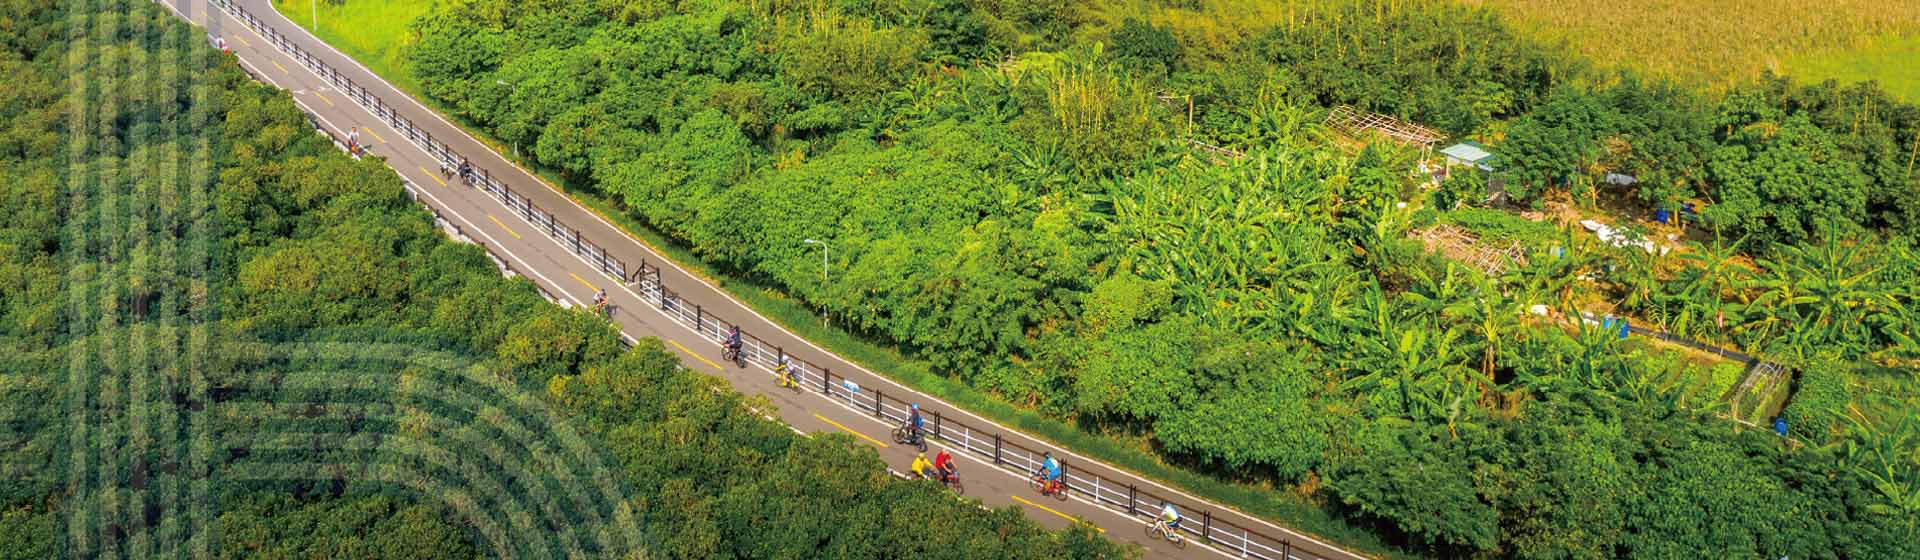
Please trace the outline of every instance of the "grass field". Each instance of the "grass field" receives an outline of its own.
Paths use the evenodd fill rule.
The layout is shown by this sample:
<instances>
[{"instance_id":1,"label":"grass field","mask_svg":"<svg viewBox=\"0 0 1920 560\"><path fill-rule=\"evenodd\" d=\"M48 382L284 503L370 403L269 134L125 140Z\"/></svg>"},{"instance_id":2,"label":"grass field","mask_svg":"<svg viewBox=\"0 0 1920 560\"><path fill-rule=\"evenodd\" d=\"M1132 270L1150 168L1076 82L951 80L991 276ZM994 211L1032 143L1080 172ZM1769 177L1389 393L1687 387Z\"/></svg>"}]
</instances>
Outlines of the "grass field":
<instances>
[{"instance_id":1,"label":"grass field","mask_svg":"<svg viewBox=\"0 0 1920 560\"><path fill-rule=\"evenodd\" d=\"M319 26L316 35L338 48L355 56L360 62L398 87L413 92L422 91L416 79L404 69L403 50L413 35L407 28L413 20L431 9L437 0L354 0L338 3L324 1L272 0L276 9L293 21L313 31L316 6Z\"/></svg>"},{"instance_id":2,"label":"grass field","mask_svg":"<svg viewBox=\"0 0 1920 560\"><path fill-rule=\"evenodd\" d=\"M1865 40L1860 46L1842 50L1818 52L1789 58L1786 63L1787 74L1807 80L1837 79L1843 82L1875 80L1887 91L1909 102L1920 102L1920 33L1903 36L1884 36Z\"/></svg>"},{"instance_id":3,"label":"grass field","mask_svg":"<svg viewBox=\"0 0 1920 560\"><path fill-rule=\"evenodd\" d=\"M1683 0L1619 0L1604 3L1585 0L1457 0L1467 4L1491 7L1521 26L1549 39L1560 40L1604 65L1626 65L1701 85L1722 86L1771 70L1807 80L1838 78L1845 80L1876 79L1907 99L1919 98L1914 57L1920 53L1920 2L1905 0Z\"/></svg>"}]
</instances>

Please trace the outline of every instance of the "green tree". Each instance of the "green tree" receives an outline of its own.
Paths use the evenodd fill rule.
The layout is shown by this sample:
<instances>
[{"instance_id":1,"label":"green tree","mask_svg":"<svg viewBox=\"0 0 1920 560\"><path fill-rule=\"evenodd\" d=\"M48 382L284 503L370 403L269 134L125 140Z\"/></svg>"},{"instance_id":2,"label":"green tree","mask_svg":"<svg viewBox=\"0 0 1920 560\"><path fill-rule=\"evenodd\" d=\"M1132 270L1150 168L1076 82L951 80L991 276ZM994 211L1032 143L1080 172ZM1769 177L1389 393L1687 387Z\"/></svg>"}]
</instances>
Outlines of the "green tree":
<instances>
[{"instance_id":1,"label":"green tree","mask_svg":"<svg viewBox=\"0 0 1920 560\"><path fill-rule=\"evenodd\" d=\"M1112 41L1115 60L1124 65L1156 73L1162 73L1177 70L1180 59L1180 44L1170 31L1130 17L1123 20L1118 29L1113 32Z\"/></svg>"},{"instance_id":2,"label":"green tree","mask_svg":"<svg viewBox=\"0 0 1920 560\"><path fill-rule=\"evenodd\" d=\"M1843 157L1830 134L1814 126L1804 114L1783 115L1747 94L1736 94L1723 104L1717 125L1719 146L1713 153L1707 166L1719 201L1704 211L1708 220L1731 233L1751 237L1763 249L1810 240L1823 231L1847 236L1860 229L1857 218L1866 212L1866 178L1854 164Z\"/></svg>"}]
</instances>

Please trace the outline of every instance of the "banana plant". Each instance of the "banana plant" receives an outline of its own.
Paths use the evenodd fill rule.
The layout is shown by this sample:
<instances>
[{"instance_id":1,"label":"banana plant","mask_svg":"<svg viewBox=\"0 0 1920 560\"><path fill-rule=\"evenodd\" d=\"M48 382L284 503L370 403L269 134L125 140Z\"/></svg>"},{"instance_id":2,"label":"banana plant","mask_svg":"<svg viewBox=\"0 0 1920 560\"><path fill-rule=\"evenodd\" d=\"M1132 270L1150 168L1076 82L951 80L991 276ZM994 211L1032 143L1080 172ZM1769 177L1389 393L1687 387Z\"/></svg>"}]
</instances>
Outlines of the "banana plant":
<instances>
[{"instance_id":1,"label":"banana plant","mask_svg":"<svg viewBox=\"0 0 1920 560\"><path fill-rule=\"evenodd\" d=\"M1834 232L1823 243L1813 246L1795 246L1784 248L1780 257L1760 261L1767 273L1756 284L1762 291L1752 304L1761 312L1760 327L1767 333L1781 333L1773 349L1789 351L1831 345L1860 345L1871 338L1865 318L1897 304L1892 290L1877 281L1884 264L1871 266L1857 243L1841 243Z\"/></svg>"},{"instance_id":2,"label":"banana plant","mask_svg":"<svg viewBox=\"0 0 1920 560\"><path fill-rule=\"evenodd\" d=\"M1411 316L1432 320L1458 317L1465 314L1465 308L1473 294L1471 280L1452 261L1448 261L1442 273L1436 275L1424 268L1417 268L1409 272L1414 281L1407 291L1401 294L1402 303Z\"/></svg>"},{"instance_id":3,"label":"banana plant","mask_svg":"<svg viewBox=\"0 0 1920 560\"><path fill-rule=\"evenodd\" d=\"M1518 301L1498 292L1493 282L1481 277L1473 277L1473 295L1462 309L1467 326L1480 338L1481 364L1481 382L1489 392L1501 390L1495 382L1496 363L1505 337L1520 333L1520 319L1523 312Z\"/></svg>"},{"instance_id":4,"label":"banana plant","mask_svg":"<svg viewBox=\"0 0 1920 560\"><path fill-rule=\"evenodd\" d=\"M1511 269L1502 277L1502 282L1510 293L1515 293L1522 306L1544 305L1557 310L1571 310L1576 296L1586 289L1587 281L1599 262L1599 255L1589 237L1571 228L1562 228L1557 250L1532 255L1525 265Z\"/></svg>"},{"instance_id":5,"label":"banana plant","mask_svg":"<svg viewBox=\"0 0 1920 560\"><path fill-rule=\"evenodd\" d=\"M1847 441L1844 457L1856 473L1869 483L1885 502L1867 506L1870 512L1881 515L1899 516L1907 520L1907 527L1910 532L1916 529L1916 520L1920 520L1920 450L1920 432L1913 417L1906 415L1898 415L1883 426L1878 426L1849 414L1853 437Z\"/></svg>"},{"instance_id":6,"label":"banana plant","mask_svg":"<svg viewBox=\"0 0 1920 560\"><path fill-rule=\"evenodd\" d=\"M1352 338L1356 366L1342 386L1347 389L1364 391L1391 385L1398 395L1402 416L1411 420L1435 420L1447 423L1451 432L1466 412L1464 404L1472 401L1474 383L1469 379L1470 372L1460 364L1458 341L1461 332L1456 328L1444 328L1424 320L1403 325L1393 314L1390 304L1377 290L1368 292L1360 299L1362 311L1350 328L1357 335Z\"/></svg>"},{"instance_id":7,"label":"banana plant","mask_svg":"<svg viewBox=\"0 0 1920 560\"><path fill-rule=\"evenodd\" d=\"M1731 297L1741 298L1748 282L1752 279L1752 271L1733 262L1748 238L1744 236L1727 243L1716 228L1712 245L1696 242L1692 244L1692 250L1676 257L1684 265L1678 276L1681 286L1679 293L1692 303L1718 302Z\"/></svg>"},{"instance_id":8,"label":"banana plant","mask_svg":"<svg viewBox=\"0 0 1920 560\"><path fill-rule=\"evenodd\" d=\"M1663 263L1663 256L1657 252L1648 252L1639 247L1630 245L1612 248L1611 253L1619 264L1609 276L1610 280L1623 291L1623 297L1619 304L1626 309L1640 311L1651 311L1657 303L1656 298L1659 291L1659 273Z\"/></svg>"}]
</instances>

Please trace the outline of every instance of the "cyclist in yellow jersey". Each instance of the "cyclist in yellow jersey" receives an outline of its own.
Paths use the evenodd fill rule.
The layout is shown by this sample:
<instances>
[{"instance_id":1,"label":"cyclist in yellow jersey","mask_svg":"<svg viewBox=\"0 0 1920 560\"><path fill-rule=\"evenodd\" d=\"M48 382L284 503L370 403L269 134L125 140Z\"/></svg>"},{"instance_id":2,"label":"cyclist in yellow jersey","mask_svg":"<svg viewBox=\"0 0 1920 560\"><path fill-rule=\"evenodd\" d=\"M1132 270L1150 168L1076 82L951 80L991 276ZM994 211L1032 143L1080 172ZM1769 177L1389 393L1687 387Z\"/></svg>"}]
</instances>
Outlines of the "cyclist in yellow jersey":
<instances>
[{"instance_id":1,"label":"cyclist in yellow jersey","mask_svg":"<svg viewBox=\"0 0 1920 560\"><path fill-rule=\"evenodd\" d=\"M774 369L781 387L797 387L797 382L795 379L793 370L787 357L781 355Z\"/></svg>"},{"instance_id":2,"label":"cyclist in yellow jersey","mask_svg":"<svg viewBox=\"0 0 1920 560\"><path fill-rule=\"evenodd\" d=\"M922 478L929 479L933 477L932 471L933 467L932 462L928 460L923 451L916 456L911 466L911 471L916 475Z\"/></svg>"}]
</instances>

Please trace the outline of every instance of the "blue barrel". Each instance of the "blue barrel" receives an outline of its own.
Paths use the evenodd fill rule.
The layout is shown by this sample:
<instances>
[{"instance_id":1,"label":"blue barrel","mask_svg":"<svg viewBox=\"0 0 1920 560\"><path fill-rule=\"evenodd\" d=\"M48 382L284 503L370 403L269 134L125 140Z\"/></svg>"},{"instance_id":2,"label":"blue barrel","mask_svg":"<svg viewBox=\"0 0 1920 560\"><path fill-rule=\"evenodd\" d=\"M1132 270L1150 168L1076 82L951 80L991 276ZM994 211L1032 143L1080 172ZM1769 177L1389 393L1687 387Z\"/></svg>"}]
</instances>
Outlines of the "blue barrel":
<instances>
[{"instance_id":1,"label":"blue barrel","mask_svg":"<svg viewBox=\"0 0 1920 560\"><path fill-rule=\"evenodd\" d=\"M1656 209L1655 217L1655 221L1661 224L1669 224L1670 213L1666 208Z\"/></svg>"}]
</instances>

